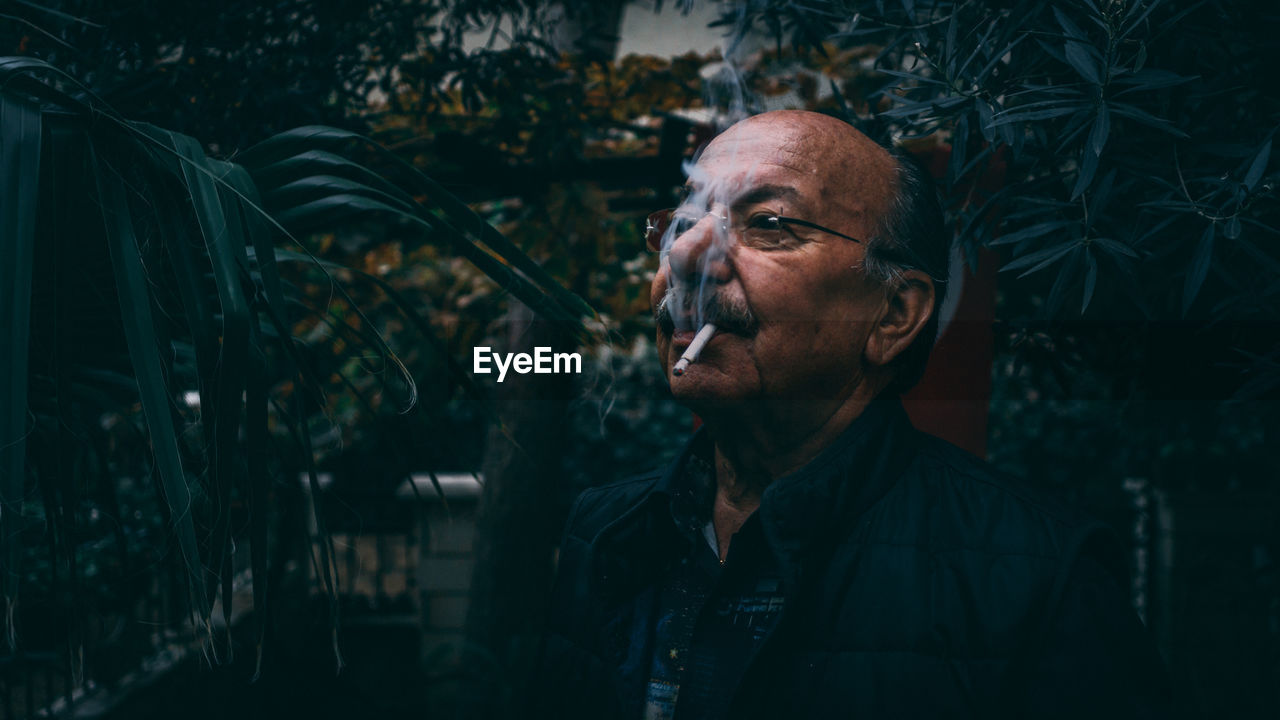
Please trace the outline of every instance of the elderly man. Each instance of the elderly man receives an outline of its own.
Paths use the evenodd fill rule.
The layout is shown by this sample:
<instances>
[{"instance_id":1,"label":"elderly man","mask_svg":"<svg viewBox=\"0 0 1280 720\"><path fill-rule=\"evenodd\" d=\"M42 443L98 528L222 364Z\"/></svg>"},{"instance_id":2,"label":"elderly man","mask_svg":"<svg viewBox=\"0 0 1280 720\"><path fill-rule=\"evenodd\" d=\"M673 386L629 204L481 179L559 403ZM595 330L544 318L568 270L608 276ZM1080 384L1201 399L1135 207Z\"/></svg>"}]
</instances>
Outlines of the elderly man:
<instances>
[{"instance_id":1,"label":"elderly man","mask_svg":"<svg viewBox=\"0 0 1280 720\"><path fill-rule=\"evenodd\" d=\"M682 207L650 216L649 239L664 255L650 295L658 321L657 345L674 396L704 419L704 425L666 472L583 492L568 520L538 692L540 715L564 718L740 718L1163 717L1168 705L1157 658L1127 602L1118 552L1102 528L1019 487L977 459L912 428L897 399L920 375L935 334L950 241L931 185L918 169L833 117L790 110L749 117L710 142L693 169Z\"/></svg>"}]
</instances>

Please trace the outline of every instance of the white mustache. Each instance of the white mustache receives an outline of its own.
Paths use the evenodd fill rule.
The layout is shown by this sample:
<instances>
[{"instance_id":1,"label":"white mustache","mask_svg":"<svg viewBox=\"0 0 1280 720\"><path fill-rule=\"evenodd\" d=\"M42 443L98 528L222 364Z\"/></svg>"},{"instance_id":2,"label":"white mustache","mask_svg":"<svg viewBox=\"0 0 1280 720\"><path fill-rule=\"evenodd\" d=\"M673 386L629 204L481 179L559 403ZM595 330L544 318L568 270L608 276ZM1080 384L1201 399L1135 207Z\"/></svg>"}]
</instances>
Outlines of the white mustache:
<instances>
[{"instance_id":1,"label":"white mustache","mask_svg":"<svg viewBox=\"0 0 1280 720\"><path fill-rule=\"evenodd\" d=\"M745 302L729 299L717 294L706 297L698 308L688 302L681 302L681 298L691 297L690 293L682 292L674 288L667 289L654 311L655 320L661 325L692 331L699 328L683 326L694 317L700 318L703 324L712 323L723 330L743 335L754 335L758 327L757 319ZM679 324L671 310L673 305L682 310Z\"/></svg>"}]
</instances>

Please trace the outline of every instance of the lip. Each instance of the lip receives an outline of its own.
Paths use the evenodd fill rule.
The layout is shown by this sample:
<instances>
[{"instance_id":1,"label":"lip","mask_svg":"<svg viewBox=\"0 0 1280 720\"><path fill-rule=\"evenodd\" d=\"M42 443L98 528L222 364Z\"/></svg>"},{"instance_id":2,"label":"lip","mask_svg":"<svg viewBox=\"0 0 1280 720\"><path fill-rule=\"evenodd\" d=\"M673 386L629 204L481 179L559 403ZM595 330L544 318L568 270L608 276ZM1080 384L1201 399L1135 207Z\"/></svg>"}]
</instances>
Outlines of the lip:
<instances>
[{"instance_id":1,"label":"lip","mask_svg":"<svg viewBox=\"0 0 1280 720\"><path fill-rule=\"evenodd\" d=\"M695 331L681 330L674 330L671 334L671 341L673 349L683 351L692 341L697 334ZM711 338L704 347L704 354L706 349L718 343L724 336L738 335L738 333L717 327L717 329Z\"/></svg>"},{"instance_id":2,"label":"lip","mask_svg":"<svg viewBox=\"0 0 1280 720\"><path fill-rule=\"evenodd\" d=\"M684 330L674 330L671 334L672 342L677 345L686 346L692 341L696 334L694 331Z\"/></svg>"}]
</instances>

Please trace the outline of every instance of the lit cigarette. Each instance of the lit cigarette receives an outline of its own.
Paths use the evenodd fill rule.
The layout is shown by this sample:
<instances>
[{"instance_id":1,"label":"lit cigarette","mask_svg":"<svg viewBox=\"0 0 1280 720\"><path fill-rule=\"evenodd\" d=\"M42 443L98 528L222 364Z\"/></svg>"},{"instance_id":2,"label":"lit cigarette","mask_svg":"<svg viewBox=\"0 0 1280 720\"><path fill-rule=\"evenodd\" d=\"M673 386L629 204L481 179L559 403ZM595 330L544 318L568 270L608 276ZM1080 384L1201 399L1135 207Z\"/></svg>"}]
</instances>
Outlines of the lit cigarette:
<instances>
[{"instance_id":1,"label":"lit cigarette","mask_svg":"<svg viewBox=\"0 0 1280 720\"><path fill-rule=\"evenodd\" d=\"M690 364L697 361L703 349L716 332L716 326L711 323L707 323L699 330L675 365L672 370L673 375L678 376L682 375Z\"/></svg>"}]
</instances>

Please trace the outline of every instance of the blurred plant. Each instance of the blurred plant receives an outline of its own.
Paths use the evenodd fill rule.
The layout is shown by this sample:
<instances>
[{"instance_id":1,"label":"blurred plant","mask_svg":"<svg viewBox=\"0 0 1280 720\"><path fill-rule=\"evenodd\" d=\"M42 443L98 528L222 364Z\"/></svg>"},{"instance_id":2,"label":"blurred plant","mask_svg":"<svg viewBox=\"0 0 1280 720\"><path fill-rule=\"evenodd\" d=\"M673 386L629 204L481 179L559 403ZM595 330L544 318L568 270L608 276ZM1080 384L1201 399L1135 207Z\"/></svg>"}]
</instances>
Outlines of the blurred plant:
<instances>
[{"instance_id":1,"label":"blurred plant","mask_svg":"<svg viewBox=\"0 0 1280 720\"><path fill-rule=\"evenodd\" d=\"M970 3L880 2L737 2L743 14L732 16L741 33L761 22L790 37L797 46L821 46L822 41L880 46L874 65L891 81L876 94L878 130L915 138L940 133L951 141L952 153L945 177L948 189L1008 151L1011 181L991 199L1002 209L998 226L964 214L974 206L955 197L965 247L1011 246L1014 258L1003 268L1026 277L1045 269L1056 271L1040 313L1049 318L1086 314L1100 291L1106 295L1093 312L1166 319L1195 315L1208 320L1275 316L1277 259L1264 240L1277 226L1271 142L1280 116L1276 95L1267 89L1263 37L1278 22L1274 9L1258 4L1164 0Z\"/></svg>"},{"instance_id":2,"label":"blurred plant","mask_svg":"<svg viewBox=\"0 0 1280 720\"><path fill-rule=\"evenodd\" d=\"M58 566L83 579L87 568L76 568L84 533L81 498L93 497L126 528L117 495L122 476L155 477L173 541L186 569L191 613L203 636L211 638L211 609L216 598L229 626L233 535L247 527L259 641L264 631L272 499L300 467L313 469L313 433L307 421L330 379L344 385L365 371L358 362L327 366L319 360L344 354L312 351L314 344L342 343L349 358L365 353L379 379L375 393L355 388L361 403L381 392L402 412L414 407L417 383L339 282L328 283L333 302L314 309L279 273L282 260L332 268L304 250L297 236L379 215L411 227L418 243L446 247L565 331L583 336L582 318L594 313L464 204L383 148L346 130L312 126L276 135L238 155L236 164L212 158L191 137L125 118L73 77L38 59L0 57L0 189L0 285L7 291L0 309L0 375L5 378L0 404L0 511L6 627L10 646L17 642L13 618L21 587L23 548L45 542ZM121 454L101 425L107 419L135 427L147 440L133 456ZM435 344L428 322L416 308L383 287L411 324ZM329 547L322 542L318 568L331 595L334 591ZM295 441L290 449L274 448L272 421ZM296 323L308 316L330 328L317 336ZM464 388L467 376L445 364ZM44 516L29 510L38 496Z\"/></svg>"},{"instance_id":3,"label":"blurred plant","mask_svg":"<svg viewBox=\"0 0 1280 720\"><path fill-rule=\"evenodd\" d=\"M574 50L573 42L556 46L554 40L568 24L582 29L583 42L594 43L615 4L574 0L554 4L524 0L375 0L359 3L338 3L321 0L281 0L274 2L173 3L162 0L141 0L124 5L110 0L20 0L0 21L0 53L38 57L82 80L126 117L159 124L201 139L224 156L284 129L319 123L360 131L367 129L370 105L381 103L389 113L421 114L455 97L478 98L490 88L521 78L501 63L494 43L521 49L536 73L541 63L555 64L562 50ZM407 106L398 98L409 75L424 77L419 104Z\"/></svg>"},{"instance_id":4,"label":"blurred plant","mask_svg":"<svg viewBox=\"0 0 1280 720\"><path fill-rule=\"evenodd\" d=\"M1008 279L1000 287L1001 350L1017 360L995 368L1003 383L1033 370L1040 400L1097 381L1100 402L1125 409L1124 420L1153 439L1167 433L1195 444L1196 417L1210 418L1225 399L1274 426L1274 404L1256 402L1280 388L1280 342L1273 325L1280 312L1280 258L1275 241L1280 219L1272 142L1280 122L1280 97L1272 90L1266 40L1280 25L1280 15L1268 4L1183 0L942 1L928 4L904 0L791 2L754 0L727 4L722 22L743 38L762 31L793 52L829 57L861 47L875 50L868 60L884 80L877 84L832 80L825 104L874 136L916 147L946 143L950 152L941 187L964 255L972 265L983 249L1001 254ZM1195 482L1171 454L1133 456L1126 473L1154 474L1169 486ZM999 165L1005 174L1004 186L987 191L970 181ZM992 406L1013 428L1023 416L998 403Z\"/></svg>"}]
</instances>

